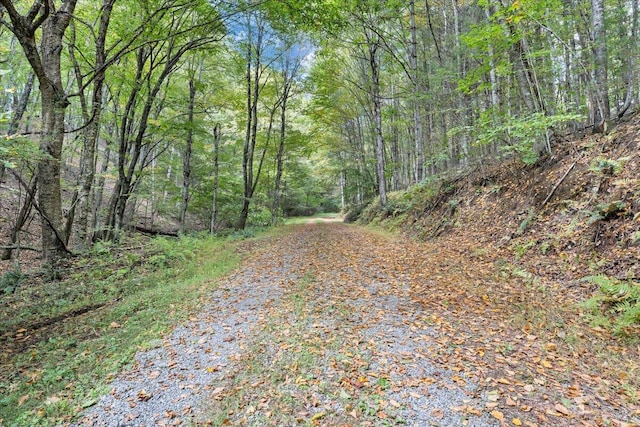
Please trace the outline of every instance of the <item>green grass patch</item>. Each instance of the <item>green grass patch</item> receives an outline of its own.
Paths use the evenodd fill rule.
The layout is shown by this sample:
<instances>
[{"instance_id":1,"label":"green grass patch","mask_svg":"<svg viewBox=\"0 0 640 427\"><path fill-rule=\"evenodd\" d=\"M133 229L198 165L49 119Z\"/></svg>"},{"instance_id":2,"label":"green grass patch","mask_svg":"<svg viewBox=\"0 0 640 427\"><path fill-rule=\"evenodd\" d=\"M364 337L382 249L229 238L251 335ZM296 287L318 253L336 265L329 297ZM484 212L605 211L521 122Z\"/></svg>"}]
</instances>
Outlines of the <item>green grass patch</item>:
<instances>
[{"instance_id":1,"label":"green grass patch","mask_svg":"<svg viewBox=\"0 0 640 427\"><path fill-rule=\"evenodd\" d=\"M303 216L284 218L284 225L296 225L314 223L321 223L327 220L334 221L341 221L343 216L339 213L318 213L312 216Z\"/></svg>"},{"instance_id":2,"label":"green grass patch","mask_svg":"<svg viewBox=\"0 0 640 427\"><path fill-rule=\"evenodd\" d=\"M205 237L201 238L186 237L179 239L147 239L129 240L119 246L100 244L87 256L73 260L57 282L43 282L37 277L28 277L8 293L1 295L0 326L0 425L15 426L47 426L69 421L83 409L96 403L99 396L106 392L107 383L120 371L132 362L133 356L137 350L153 347L176 324L198 309L216 285L216 280L238 266L241 257L236 253L237 239Z\"/></svg>"}]
</instances>

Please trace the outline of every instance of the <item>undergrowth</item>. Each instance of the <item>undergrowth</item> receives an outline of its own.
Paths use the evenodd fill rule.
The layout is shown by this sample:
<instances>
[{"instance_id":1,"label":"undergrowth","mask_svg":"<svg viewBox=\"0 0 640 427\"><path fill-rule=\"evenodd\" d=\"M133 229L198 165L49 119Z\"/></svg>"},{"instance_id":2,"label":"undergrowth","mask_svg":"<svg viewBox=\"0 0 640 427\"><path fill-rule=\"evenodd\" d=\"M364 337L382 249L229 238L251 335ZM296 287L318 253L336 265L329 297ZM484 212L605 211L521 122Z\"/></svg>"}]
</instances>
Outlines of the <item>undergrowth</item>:
<instances>
[{"instance_id":1,"label":"undergrowth","mask_svg":"<svg viewBox=\"0 0 640 427\"><path fill-rule=\"evenodd\" d=\"M591 313L593 324L599 326L612 326L615 333L624 336L631 336L640 329L640 284L630 280L620 280L605 275L587 276L583 280L600 286L597 294L589 299L583 304Z\"/></svg>"},{"instance_id":2,"label":"undergrowth","mask_svg":"<svg viewBox=\"0 0 640 427\"><path fill-rule=\"evenodd\" d=\"M36 277L27 277L22 285L14 288L10 294L0 295L0 396L0 425L15 426L47 426L69 421L83 409L96 403L111 378L132 361L137 349L146 348L170 330L173 325L197 309L215 285L215 280L239 265L239 255L234 251L236 239L184 237L179 239L162 238L130 240L118 246L106 243L97 244L88 256L73 260L65 271L65 277L58 281L45 283ZM14 283L14 278L3 278Z\"/></svg>"},{"instance_id":3,"label":"undergrowth","mask_svg":"<svg viewBox=\"0 0 640 427\"><path fill-rule=\"evenodd\" d=\"M400 223L405 216L420 207L429 207L443 192L447 192L446 185L440 180L433 179L426 180L410 187L406 190L387 193L387 202L383 209L380 205L379 198L377 198L364 208L358 217L362 223L371 223L381 220L398 218Z\"/></svg>"}]
</instances>

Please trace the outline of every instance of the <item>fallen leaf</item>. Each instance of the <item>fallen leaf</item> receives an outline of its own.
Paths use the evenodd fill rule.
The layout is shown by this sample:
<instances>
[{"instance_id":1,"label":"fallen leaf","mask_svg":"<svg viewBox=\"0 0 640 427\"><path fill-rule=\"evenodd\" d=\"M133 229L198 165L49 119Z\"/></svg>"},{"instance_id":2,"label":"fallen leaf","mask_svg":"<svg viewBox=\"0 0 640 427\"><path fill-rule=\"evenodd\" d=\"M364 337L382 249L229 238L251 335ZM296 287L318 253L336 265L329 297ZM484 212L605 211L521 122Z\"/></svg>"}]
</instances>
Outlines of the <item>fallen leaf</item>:
<instances>
[{"instance_id":1,"label":"fallen leaf","mask_svg":"<svg viewBox=\"0 0 640 427\"><path fill-rule=\"evenodd\" d=\"M513 418L512 420L512 424L518 426L522 426L522 421L521 421L517 418Z\"/></svg>"},{"instance_id":2,"label":"fallen leaf","mask_svg":"<svg viewBox=\"0 0 640 427\"><path fill-rule=\"evenodd\" d=\"M469 414L476 415L478 416L481 415L482 411L471 406L468 406L466 410Z\"/></svg>"},{"instance_id":3,"label":"fallen leaf","mask_svg":"<svg viewBox=\"0 0 640 427\"><path fill-rule=\"evenodd\" d=\"M554 409L560 413L566 416L570 416L572 415L570 410L563 405L559 403L557 403L556 405L555 403Z\"/></svg>"},{"instance_id":4,"label":"fallen leaf","mask_svg":"<svg viewBox=\"0 0 640 427\"><path fill-rule=\"evenodd\" d=\"M491 413L492 416L498 420L502 421L503 419L504 421L504 414L501 412L497 410L493 410Z\"/></svg>"},{"instance_id":5,"label":"fallen leaf","mask_svg":"<svg viewBox=\"0 0 640 427\"><path fill-rule=\"evenodd\" d=\"M147 401L152 398L152 395L150 394L145 390L141 390L137 393L137 397L139 401Z\"/></svg>"},{"instance_id":6,"label":"fallen leaf","mask_svg":"<svg viewBox=\"0 0 640 427\"><path fill-rule=\"evenodd\" d=\"M31 395L27 394L22 396L18 399L18 406L22 406L29 398L30 396Z\"/></svg>"},{"instance_id":7,"label":"fallen leaf","mask_svg":"<svg viewBox=\"0 0 640 427\"><path fill-rule=\"evenodd\" d=\"M45 404L47 405L51 405L60 402L61 400L59 397L54 395L55 396L50 396L50 397L46 399Z\"/></svg>"},{"instance_id":8,"label":"fallen leaf","mask_svg":"<svg viewBox=\"0 0 640 427\"><path fill-rule=\"evenodd\" d=\"M444 412L440 409L436 409L438 408L434 409L430 412L430 416L437 419L441 419L444 418Z\"/></svg>"},{"instance_id":9,"label":"fallen leaf","mask_svg":"<svg viewBox=\"0 0 640 427\"><path fill-rule=\"evenodd\" d=\"M488 392L487 393L486 397L488 401L492 402L496 402L499 400L499 396L500 394L498 390L492 390Z\"/></svg>"}]
</instances>

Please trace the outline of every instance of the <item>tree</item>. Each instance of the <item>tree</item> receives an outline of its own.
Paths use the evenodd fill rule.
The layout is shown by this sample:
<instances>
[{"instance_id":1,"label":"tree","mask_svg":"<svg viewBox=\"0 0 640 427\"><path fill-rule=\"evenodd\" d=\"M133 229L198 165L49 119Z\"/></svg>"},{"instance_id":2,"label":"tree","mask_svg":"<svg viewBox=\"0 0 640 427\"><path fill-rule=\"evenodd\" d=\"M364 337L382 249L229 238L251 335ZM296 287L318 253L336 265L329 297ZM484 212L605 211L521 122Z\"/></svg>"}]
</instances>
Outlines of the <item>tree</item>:
<instances>
[{"instance_id":1,"label":"tree","mask_svg":"<svg viewBox=\"0 0 640 427\"><path fill-rule=\"evenodd\" d=\"M75 229L75 244L81 249L86 248L91 237L87 230L90 211L90 195L94 180L96 168L96 154L103 107L104 89L107 67L126 51L121 49L111 58L107 58L106 43L111 17L111 13L116 0L104 0L100 9L98 31L94 41L95 47L95 62L92 66L89 80L93 82L91 97L87 100L85 77L76 58L75 51L78 47L75 43L71 44L69 51L78 87L83 120L82 139L83 143L78 182L78 187L73 196L65 230L67 239L70 237L76 209L79 213ZM72 38L75 42L75 26L72 26L73 33ZM84 52L79 53L84 56Z\"/></svg>"},{"instance_id":2,"label":"tree","mask_svg":"<svg viewBox=\"0 0 640 427\"><path fill-rule=\"evenodd\" d=\"M142 13L150 13L158 20L156 27L148 29L147 39L134 53L135 74L133 78L133 85L128 86L128 82L121 81L128 93L119 125L117 167L119 175L109 202L107 218L108 236L117 240L125 223L125 215L130 199L139 183L143 169L149 166L155 155L151 142L147 135L150 122L154 114L159 116L164 106L161 95L166 93L166 89L170 82L170 78L179 67L183 58L186 54L221 40L224 36L222 17L205 1L193 0L184 4L175 5L169 4L160 16L155 8Z\"/></svg>"},{"instance_id":3,"label":"tree","mask_svg":"<svg viewBox=\"0 0 640 427\"><path fill-rule=\"evenodd\" d=\"M273 107L265 107L269 112L265 141L256 166L256 152L259 130L259 104L263 92L270 79L271 67L280 56L286 51L278 50L269 53L267 45L271 38L276 40L277 36L261 11L255 10L246 12L246 38L245 53L246 69L245 73L246 117L242 167L243 175L243 192L242 207L236 228L242 231L246 227L252 200L258 185L268 146L272 137L273 125L277 108L282 104L282 97L275 98Z\"/></svg>"},{"instance_id":4,"label":"tree","mask_svg":"<svg viewBox=\"0 0 640 427\"><path fill-rule=\"evenodd\" d=\"M11 0L0 0L10 21L1 21L16 37L21 45L38 81L41 95L41 120L40 159L38 163L38 180L40 184L37 207L41 216L42 246L45 264L55 265L58 261L67 256L69 252L66 246L66 238L62 225L61 179L60 178L62 149L65 129L65 112L69 102L62 80L61 63L61 56L63 49L63 37L69 25L78 0L65 0L61 2L35 0L25 12L21 13ZM36 33L41 29L40 47L38 47Z\"/></svg>"},{"instance_id":5,"label":"tree","mask_svg":"<svg viewBox=\"0 0 640 427\"><path fill-rule=\"evenodd\" d=\"M593 121L594 131L602 132L606 131L606 124L610 119L610 110L608 76L607 43L606 34L605 19L604 0L591 0L593 36L593 45L595 86L593 116Z\"/></svg>"},{"instance_id":6,"label":"tree","mask_svg":"<svg viewBox=\"0 0 640 427\"><path fill-rule=\"evenodd\" d=\"M276 157L276 171L272 204L272 224L277 225L281 204L281 192L282 178L284 170L284 159L286 143L288 122L287 109L290 98L302 63L303 57L300 52L295 52L291 50L300 48L294 42L292 47L285 52L282 67L280 74L281 78L281 89L279 94L280 110L280 127L279 140Z\"/></svg>"},{"instance_id":7,"label":"tree","mask_svg":"<svg viewBox=\"0 0 640 427\"><path fill-rule=\"evenodd\" d=\"M196 97L196 74L201 75L203 63L201 62L197 65L193 64L193 60L189 63L188 70L188 79L189 95L187 119L187 128L186 145L183 158L183 173L182 200L180 214L180 232L184 233L186 229L185 223L189 199L189 193L191 182L191 159L193 146L194 132L194 113Z\"/></svg>"}]
</instances>

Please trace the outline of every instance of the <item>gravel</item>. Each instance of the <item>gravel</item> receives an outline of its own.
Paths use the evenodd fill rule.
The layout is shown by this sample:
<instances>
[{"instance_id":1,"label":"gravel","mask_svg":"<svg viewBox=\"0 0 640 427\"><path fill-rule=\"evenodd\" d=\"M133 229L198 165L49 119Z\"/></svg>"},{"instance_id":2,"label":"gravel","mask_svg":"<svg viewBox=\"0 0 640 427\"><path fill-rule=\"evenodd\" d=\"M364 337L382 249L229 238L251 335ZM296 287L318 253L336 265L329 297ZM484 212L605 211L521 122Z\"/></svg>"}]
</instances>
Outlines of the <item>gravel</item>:
<instances>
[{"instance_id":1,"label":"gravel","mask_svg":"<svg viewBox=\"0 0 640 427\"><path fill-rule=\"evenodd\" d=\"M221 392L221 383L241 369L240 357L248 352L258 323L281 301L301 272L298 263L308 255L311 247L337 225L312 225L303 236L274 243L288 246L264 253L247 268L223 281L201 313L173 330L164 340L158 340L154 348L138 353L132 368L120 374L110 385L111 391L85 412L73 426L159 426L186 425L195 421L206 401ZM422 312L409 296L408 287L389 293L385 280L356 277L356 273L342 269L340 274L362 282L354 295L347 294L339 296L349 309L346 322L339 327L349 327L362 341L371 343L364 352L370 364L370 370L387 372L392 386L386 392L386 399L393 404L394 423L410 426L491 426L499 424L485 415L477 416L462 409L468 407L482 408L483 403L472 381L460 374L437 367L429 358L429 341L434 339L434 332L427 327L419 326ZM314 288L336 298L328 282ZM307 322L320 325L336 322L332 319L318 318ZM337 272L325 272L325 278L337 277ZM331 407L339 411L342 405L336 400ZM318 260L317 268L341 268L324 265ZM325 396L329 402L333 396Z\"/></svg>"}]
</instances>

